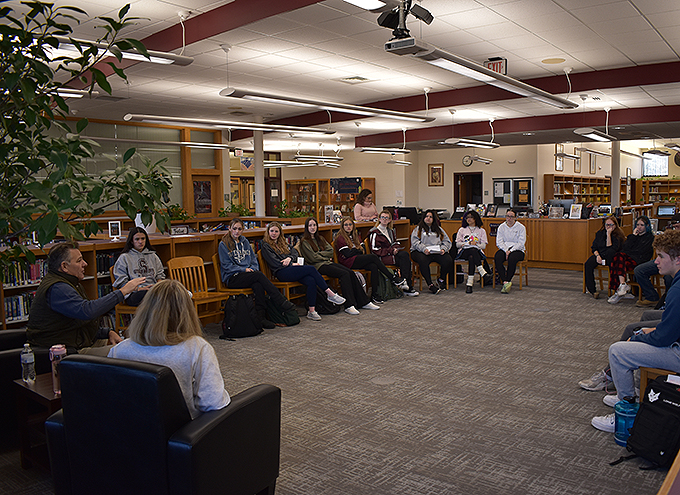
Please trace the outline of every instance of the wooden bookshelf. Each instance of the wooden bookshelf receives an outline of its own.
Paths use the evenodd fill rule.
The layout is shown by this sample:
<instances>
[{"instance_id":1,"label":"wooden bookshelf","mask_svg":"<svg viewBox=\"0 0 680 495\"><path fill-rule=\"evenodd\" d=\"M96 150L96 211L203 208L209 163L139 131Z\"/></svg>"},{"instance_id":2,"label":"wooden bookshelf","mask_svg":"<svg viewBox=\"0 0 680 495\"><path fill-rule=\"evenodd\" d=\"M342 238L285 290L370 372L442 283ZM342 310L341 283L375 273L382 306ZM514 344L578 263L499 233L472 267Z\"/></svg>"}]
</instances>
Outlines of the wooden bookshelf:
<instances>
[{"instance_id":1,"label":"wooden bookshelf","mask_svg":"<svg viewBox=\"0 0 680 495\"><path fill-rule=\"evenodd\" d=\"M544 200L547 201L551 199L573 199L575 203L589 204L587 203L602 204L611 203L611 182L609 178L548 174L544 174Z\"/></svg>"}]
</instances>

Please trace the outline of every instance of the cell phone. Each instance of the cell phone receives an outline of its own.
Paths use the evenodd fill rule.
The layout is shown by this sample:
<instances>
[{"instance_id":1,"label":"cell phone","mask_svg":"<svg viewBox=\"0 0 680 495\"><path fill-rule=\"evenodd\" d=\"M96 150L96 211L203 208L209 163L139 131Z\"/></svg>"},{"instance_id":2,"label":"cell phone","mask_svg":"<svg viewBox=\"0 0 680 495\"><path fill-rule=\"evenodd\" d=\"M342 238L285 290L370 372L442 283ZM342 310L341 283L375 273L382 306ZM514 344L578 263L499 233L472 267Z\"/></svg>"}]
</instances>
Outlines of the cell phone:
<instances>
[{"instance_id":1,"label":"cell phone","mask_svg":"<svg viewBox=\"0 0 680 495\"><path fill-rule=\"evenodd\" d=\"M643 328L639 328L633 331L633 335L639 335L644 333L643 330Z\"/></svg>"}]
</instances>

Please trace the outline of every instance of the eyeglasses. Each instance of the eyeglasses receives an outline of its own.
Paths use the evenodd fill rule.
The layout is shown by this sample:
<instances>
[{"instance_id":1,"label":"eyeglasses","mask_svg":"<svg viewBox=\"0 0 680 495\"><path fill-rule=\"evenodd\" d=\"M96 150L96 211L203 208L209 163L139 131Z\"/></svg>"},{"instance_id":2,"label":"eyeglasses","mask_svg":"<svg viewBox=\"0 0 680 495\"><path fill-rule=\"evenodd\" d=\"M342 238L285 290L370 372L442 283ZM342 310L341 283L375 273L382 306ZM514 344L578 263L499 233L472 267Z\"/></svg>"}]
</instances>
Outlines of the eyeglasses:
<instances>
[{"instance_id":1,"label":"eyeglasses","mask_svg":"<svg viewBox=\"0 0 680 495\"><path fill-rule=\"evenodd\" d=\"M392 217L385 216L381 216L380 219L383 220L390 220L391 218Z\"/></svg>"},{"instance_id":2,"label":"eyeglasses","mask_svg":"<svg viewBox=\"0 0 680 495\"><path fill-rule=\"evenodd\" d=\"M230 228L233 230L236 231L242 231L243 229L242 227L238 227L235 226Z\"/></svg>"},{"instance_id":3,"label":"eyeglasses","mask_svg":"<svg viewBox=\"0 0 680 495\"><path fill-rule=\"evenodd\" d=\"M507 214L506 215L505 214L506 218L515 218L515 215L511 215Z\"/></svg>"},{"instance_id":4,"label":"eyeglasses","mask_svg":"<svg viewBox=\"0 0 680 495\"><path fill-rule=\"evenodd\" d=\"M606 223L605 226L608 227L615 227L615 224L610 223Z\"/></svg>"}]
</instances>

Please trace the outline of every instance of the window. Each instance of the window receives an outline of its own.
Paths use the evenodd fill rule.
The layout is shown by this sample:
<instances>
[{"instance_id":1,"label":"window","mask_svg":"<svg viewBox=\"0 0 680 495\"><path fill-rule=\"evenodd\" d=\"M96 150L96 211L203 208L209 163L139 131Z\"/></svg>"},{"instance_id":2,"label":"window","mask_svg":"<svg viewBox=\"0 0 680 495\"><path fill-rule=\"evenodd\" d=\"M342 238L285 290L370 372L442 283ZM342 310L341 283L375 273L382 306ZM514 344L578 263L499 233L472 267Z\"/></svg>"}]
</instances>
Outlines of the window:
<instances>
[{"instance_id":1,"label":"window","mask_svg":"<svg viewBox=\"0 0 680 495\"><path fill-rule=\"evenodd\" d=\"M669 171L668 164L668 155L662 155L651 152L643 152L643 176L648 177L655 177L668 176Z\"/></svg>"}]
</instances>

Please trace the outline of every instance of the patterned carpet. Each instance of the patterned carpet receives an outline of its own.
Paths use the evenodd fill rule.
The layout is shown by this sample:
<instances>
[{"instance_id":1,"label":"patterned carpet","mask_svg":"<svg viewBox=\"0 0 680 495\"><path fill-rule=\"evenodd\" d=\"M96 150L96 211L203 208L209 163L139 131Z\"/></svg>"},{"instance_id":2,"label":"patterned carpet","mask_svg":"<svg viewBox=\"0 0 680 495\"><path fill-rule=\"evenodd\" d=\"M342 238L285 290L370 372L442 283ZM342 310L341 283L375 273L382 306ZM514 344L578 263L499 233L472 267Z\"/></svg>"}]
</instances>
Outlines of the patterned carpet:
<instances>
[{"instance_id":1,"label":"patterned carpet","mask_svg":"<svg viewBox=\"0 0 680 495\"><path fill-rule=\"evenodd\" d=\"M619 338L624 324L638 320L642 311L628 299L614 306L581 294L581 273L530 269L530 286L507 295L476 285L474 294L466 295L462 286L438 294L388 301L377 311L364 310L358 317L340 313L315 322L304 319L298 326L267 331L260 336L234 341L218 340L219 326L209 325L205 335L216 349L228 392L234 394L256 383L272 383L283 390L281 472L276 489L279 495L320 494L584 494L657 493L666 471L640 471L637 459L611 468L608 463L627 451L614 443L613 435L595 430L590 424L592 416L612 412L601 401L603 393L580 390L576 381L587 377L605 363L607 346ZM17 453L0 453L1 493L45 493L46 476L19 469Z\"/></svg>"}]
</instances>

